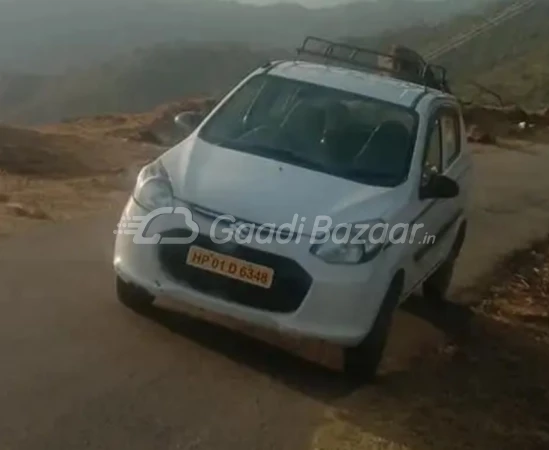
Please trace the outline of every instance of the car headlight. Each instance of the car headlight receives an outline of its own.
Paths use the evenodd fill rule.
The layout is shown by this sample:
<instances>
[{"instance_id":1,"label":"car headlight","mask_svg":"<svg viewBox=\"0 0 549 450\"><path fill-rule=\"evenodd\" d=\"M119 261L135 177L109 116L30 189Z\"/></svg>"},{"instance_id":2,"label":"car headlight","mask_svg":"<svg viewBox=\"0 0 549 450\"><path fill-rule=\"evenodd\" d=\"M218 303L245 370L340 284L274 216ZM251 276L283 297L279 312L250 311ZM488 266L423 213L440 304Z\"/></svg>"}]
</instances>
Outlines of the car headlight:
<instances>
[{"instance_id":1,"label":"car headlight","mask_svg":"<svg viewBox=\"0 0 549 450\"><path fill-rule=\"evenodd\" d=\"M369 261L379 254L385 243L387 231L387 224L381 220L377 220L362 223L348 224L333 229L323 237L322 242L316 243L311 247L311 253L326 262L331 264L352 265L361 264Z\"/></svg>"},{"instance_id":2,"label":"car headlight","mask_svg":"<svg viewBox=\"0 0 549 450\"><path fill-rule=\"evenodd\" d=\"M159 158L142 169L138 175L136 184L134 189L133 196L136 202L144 208L150 211L160 208L174 206L174 202L172 186L167 172Z\"/></svg>"}]
</instances>

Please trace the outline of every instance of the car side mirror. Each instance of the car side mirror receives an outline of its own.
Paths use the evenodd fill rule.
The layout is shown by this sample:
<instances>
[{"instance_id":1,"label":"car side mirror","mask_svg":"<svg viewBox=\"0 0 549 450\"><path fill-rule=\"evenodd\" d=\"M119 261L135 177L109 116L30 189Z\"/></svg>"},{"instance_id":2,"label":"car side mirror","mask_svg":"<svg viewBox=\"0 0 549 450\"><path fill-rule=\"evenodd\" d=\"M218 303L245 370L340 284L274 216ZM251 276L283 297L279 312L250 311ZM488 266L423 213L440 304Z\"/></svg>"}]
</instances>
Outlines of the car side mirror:
<instances>
[{"instance_id":1,"label":"car side mirror","mask_svg":"<svg viewBox=\"0 0 549 450\"><path fill-rule=\"evenodd\" d=\"M460 189L458 183L452 179L444 175L434 174L429 179L425 185L420 188L420 197L423 199L448 199L458 197Z\"/></svg>"},{"instance_id":2,"label":"car side mirror","mask_svg":"<svg viewBox=\"0 0 549 450\"><path fill-rule=\"evenodd\" d=\"M175 125L180 129L190 134L195 128L199 126L202 121L205 117L205 114L198 112L189 111L187 112L183 112L175 116L174 121Z\"/></svg>"}]
</instances>

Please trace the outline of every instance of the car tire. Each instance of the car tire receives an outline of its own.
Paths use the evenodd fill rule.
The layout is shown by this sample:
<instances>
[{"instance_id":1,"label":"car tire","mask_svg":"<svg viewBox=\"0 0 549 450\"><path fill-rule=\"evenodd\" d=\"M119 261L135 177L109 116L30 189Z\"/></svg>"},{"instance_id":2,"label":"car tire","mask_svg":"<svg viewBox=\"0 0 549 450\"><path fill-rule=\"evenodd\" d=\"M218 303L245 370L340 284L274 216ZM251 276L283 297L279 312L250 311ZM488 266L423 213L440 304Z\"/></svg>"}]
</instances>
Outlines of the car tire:
<instances>
[{"instance_id":1,"label":"car tire","mask_svg":"<svg viewBox=\"0 0 549 450\"><path fill-rule=\"evenodd\" d=\"M398 305L400 296L402 292L403 281L397 277L391 284L386 294L374 323L367 336L356 346L344 349L344 372L347 378L359 382L370 382L375 380L383 355L387 342L395 309Z\"/></svg>"},{"instance_id":2,"label":"car tire","mask_svg":"<svg viewBox=\"0 0 549 450\"><path fill-rule=\"evenodd\" d=\"M424 282L422 288L424 298L429 302L440 303L446 301L448 292L450 287L453 276L456 263L462 248L465 236L465 229L461 228L450 252L446 259Z\"/></svg>"},{"instance_id":3,"label":"car tire","mask_svg":"<svg viewBox=\"0 0 549 450\"><path fill-rule=\"evenodd\" d=\"M128 308L136 310L142 310L151 306L155 300L155 296L143 289L135 285L126 282L117 276L116 279L116 291L118 300Z\"/></svg>"}]
</instances>

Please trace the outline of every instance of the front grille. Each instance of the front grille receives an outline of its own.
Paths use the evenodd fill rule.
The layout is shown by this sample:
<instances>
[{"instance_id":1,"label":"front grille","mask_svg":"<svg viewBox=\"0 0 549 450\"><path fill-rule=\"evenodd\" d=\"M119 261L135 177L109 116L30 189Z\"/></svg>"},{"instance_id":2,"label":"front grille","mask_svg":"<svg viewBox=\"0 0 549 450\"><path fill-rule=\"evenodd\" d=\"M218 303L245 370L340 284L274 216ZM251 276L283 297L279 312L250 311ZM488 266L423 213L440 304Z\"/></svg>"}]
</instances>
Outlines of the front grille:
<instances>
[{"instance_id":1,"label":"front grille","mask_svg":"<svg viewBox=\"0 0 549 450\"><path fill-rule=\"evenodd\" d=\"M199 269L185 264L190 245L182 244L158 244L160 264L165 272L176 281L184 283L199 291L221 298L229 302L236 303L250 307L273 312L289 313L297 310L303 301L312 283L312 277L294 260L241 245L235 244L229 253L222 245L214 243L209 237L200 234L192 244L220 253L272 268L275 272L274 280L270 288L266 289ZM164 237L190 237L191 231L183 229L176 229L160 234Z\"/></svg>"}]
</instances>

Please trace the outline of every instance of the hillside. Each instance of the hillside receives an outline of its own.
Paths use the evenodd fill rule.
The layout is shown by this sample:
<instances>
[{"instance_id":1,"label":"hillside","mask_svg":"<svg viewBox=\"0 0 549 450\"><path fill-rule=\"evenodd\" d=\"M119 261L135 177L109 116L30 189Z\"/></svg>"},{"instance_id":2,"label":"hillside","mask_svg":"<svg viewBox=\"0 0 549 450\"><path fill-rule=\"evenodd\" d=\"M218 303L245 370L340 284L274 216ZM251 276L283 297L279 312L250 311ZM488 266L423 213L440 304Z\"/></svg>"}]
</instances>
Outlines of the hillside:
<instances>
[{"instance_id":1,"label":"hillside","mask_svg":"<svg viewBox=\"0 0 549 450\"><path fill-rule=\"evenodd\" d=\"M290 56L293 52L251 46L247 44L208 42L175 41L171 43L140 48L89 68L72 71L65 75L52 76L16 75L0 76L0 121L22 124L41 124L99 114L140 113L175 99L200 96L220 96L251 70L269 59ZM485 95L478 97L479 91L470 84L472 80L500 93L507 102L535 109L549 105L549 67L544 63L549 55L549 32L545 22L549 14L549 4L541 1L534 9L485 35L479 37L439 61L449 68L449 76L455 91L464 98L493 102L494 97ZM434 25L425 23L373 36L347 39L358 44L383 49L396 42L403 43L427 51L442 45L454 36L473 28L495 11L510 2L506 0L496 4L484 2L476 12ZM285 8L305 10L293 4L264 7L279 12ZM378 11L392 11L398 1L377 5ZM363 16L347 14L345 19L360 21ZM360 8L373 6L360 3L345 8ZM417 4L401 0L402 6ZM294 46L301 42L301 37L294 41ZM331 10L342 11L343 6Z\"/></svg>"},{"instance_id":2,"label":"hillside","mask_svg":"<svg viewBox=\"0 0 549 450\"><path fill-rule=\"evenodd\" d=\"M86 215L120 202L127 195L135 176L133 167L144 164L159 155L159 148L153 145L88 134L78 134L46 132L0 125L0 236L48 222Z\"/></svg>"},{"instance_id":3,"label":"hillside","mask_svg":"<svg viewBox=\"0 0 549 450\"><path fill-rule=\"evenodd\" d=\"M32 77L10 77L0 78L0 120L23 124L50 123L82 116L111 113L133 113L147 111L158 105L180 98L207 95L220 95L230 88L250 71L270 59L285 56L286 52L250 50L247 46L238 44L213 44L205 45L184 43L180 44L174 43L140 50L85 71L81 71L62 76L44 78L41 83Z\"/></svg>"},{"instance_id":4,"label":"hillside","mask_svg":"<svg viewBox=\"0 0 549 450\"><path fill-rule=\"evenodd\" d=\"M506 102L519 104L529 108L539 108L549 105L549 29L547 22L549 15L549 2L538 1L537 5L525 13L500 26L493 29L488 33L479 36L434 62L447 66L452 85L458 93L468 99L476 97L480 91L471 85L471 81L477 82L501 95ZM386 49L391 43L401 42L425 52L435 49L456 35L473 29L485 20L497 7L486 8L483 15L469 14L437 26L416 26L394 33L385 33L378 37L358 40L362 44ZM484 95L480 97L483 101L495 101L494 97ZM507 1L501 5L511 3Z\"/></svg>"},{"instance_id":5,"label":"hillside","mask_svg":"<svg viewBox=\"0 0 549 450\"><path fill-rule=\"evenodd\" d=\"M33 73L61 73L67 69L87 67L139 48L174 41L205 42L242 42L259 47L292 47L307 33L324 35L328 37L373 35L386 30L400 28L417 23L435 23L494 0L448 0L444 1L410 0L359 1L335 7L309 9L296 4L286 3L255 6L228 0L34 0L1 0L0 5L0 71L19 71Z\"/></svg>"},{"instance_id":6,"label":"hillside","mask_svg":"<svg viewBox=\"0 0 549 450\"><path fill-rule=\"evenodd\" d=\"M506 24L493 30L489 35L483 35L444 57L439 61L448 66L460 87L464 89L468 79L472 78L502 95L508 102L517 102L531 108L549 106L549 29L547 22L549 15L549 2L540 1L536 7ZM467 61L468 65L463 65L462 61Z\"/></svg>"}]
</instances>

